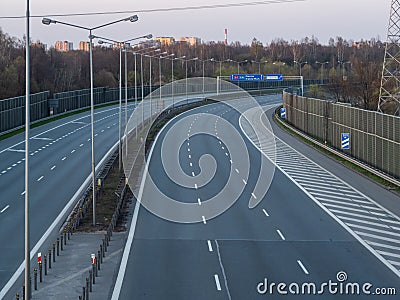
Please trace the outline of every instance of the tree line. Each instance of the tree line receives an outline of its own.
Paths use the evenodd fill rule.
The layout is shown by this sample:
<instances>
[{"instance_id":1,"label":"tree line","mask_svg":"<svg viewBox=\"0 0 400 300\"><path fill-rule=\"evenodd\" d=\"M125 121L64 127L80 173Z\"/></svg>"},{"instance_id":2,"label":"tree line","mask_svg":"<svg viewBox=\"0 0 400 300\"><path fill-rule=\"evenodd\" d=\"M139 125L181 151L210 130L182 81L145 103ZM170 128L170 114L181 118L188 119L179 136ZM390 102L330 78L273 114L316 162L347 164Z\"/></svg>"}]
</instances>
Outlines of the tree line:
<instances>
[{"instance_id":1,"label":"tree line","mask_svg":"<svg viewBox=\"0 0 400 300\"><path fill-rule=\"evenodd\" d=\"M316 37L306 37L299 40L288 41L278 38L264 44L255 37L249 46L236 42L226 45L221 42L210 42L192 46L185 43L178 43L161 46L161 51L176 55L161 59L162 72L162 84L170 81L173 75L174 80L185 78L187 72L189 77L202 76L204 67L204 75L209 77L228 76L233 73L250 73L280 73L286 75L303 75L305 79L330 80L324 89L315 87L310 92L312 96L319 97L327 95L337 101L346 102L358 107L375 110L377 106L384 53L384 43L377 39L355 43L340 37L331 38L326 46L321 44ZM52 47L47 50L38 43L31 43L31 88L33 93L48 90L53 93L88 88L90 84L89 53L84 51L73 51L63 52L57 51ZM25 40L12 37L0 29L0 100L25 94ZM95 45L93 53L94 69L94 87L106 86L113 87L118 86L119 74L119 49ZM143 84L149 84L149 57L136 55L137 64L136 75L137 84L141 84L140 80L141 76L140 60L143 59ZM134 55L128 52L128 85L134 85ZM152 58L152 84L159 85L159 58ZM174 66L174 74L172 74L172 62ZM184 61L193 58L198 60Z\"/></svg>"}]
</instances>

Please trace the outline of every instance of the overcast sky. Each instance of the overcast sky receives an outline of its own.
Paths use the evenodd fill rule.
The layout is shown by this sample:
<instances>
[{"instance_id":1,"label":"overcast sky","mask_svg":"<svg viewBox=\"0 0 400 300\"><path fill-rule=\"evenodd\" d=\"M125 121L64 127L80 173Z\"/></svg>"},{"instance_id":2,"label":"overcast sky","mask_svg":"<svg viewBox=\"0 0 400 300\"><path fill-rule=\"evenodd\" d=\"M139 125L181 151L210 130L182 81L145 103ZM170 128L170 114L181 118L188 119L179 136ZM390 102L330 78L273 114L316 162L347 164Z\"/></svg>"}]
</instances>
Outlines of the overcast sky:
<instances>
[{"instance_id":1,"label":"overcast sky","mask_svg":"<svg viewBox=\"0 0 400 300\"><path fill-rule=\"evenodd\" d=\"M224 28L228 28L228 42L237 41L249 45L254 37L265 44L275 38L283 38L287 40L299 40L304 37L316 36L322 44L326 44L330 37L342 36L347 39L357 40L377 37L386 40L388 20L391 0L306 0L300 2L241 7L223 8L186 11L139 13L139 21L135 23L121 23L95 32L96 34L118 40L123 40L150 33L156 36L173 36L177 38L184 36L196 36L205 41L222 41L224 37ZM145 9L152 9L228 3L253 2L255 0L204 0L200 1L184 0L59 0L52 1L45 0L31 0L31 15L38 15L93 12L120 11L137 11ZM87 32L59 25L43 26L40 18L33 18L31 28L31 36L34 41L39 40L49 45L53 45L56 40L68 40L73 42L76 49L78 41L87 39ZM118 15L69 17L57 17L56 19L67 22L91 27L122 18L131 14L127 13ZM0 16L20 16L25 14L26 1L6 0L0 0ZM25 28L25 19L0 19L0 28L12 36L22 38Z\"/></svg>"}]
</instances>

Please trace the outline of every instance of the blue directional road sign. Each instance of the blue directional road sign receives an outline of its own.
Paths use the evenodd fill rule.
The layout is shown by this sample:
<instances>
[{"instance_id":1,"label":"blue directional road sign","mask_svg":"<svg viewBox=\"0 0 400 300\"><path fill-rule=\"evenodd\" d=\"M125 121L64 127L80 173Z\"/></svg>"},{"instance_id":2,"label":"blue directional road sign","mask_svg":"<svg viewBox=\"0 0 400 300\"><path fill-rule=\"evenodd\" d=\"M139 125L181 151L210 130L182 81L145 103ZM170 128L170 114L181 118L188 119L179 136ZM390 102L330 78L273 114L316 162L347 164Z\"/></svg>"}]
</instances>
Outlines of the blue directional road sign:
<instances>
[{"instance_id":1,"label":"blue directional road sign","mask_svg":"<svg viewBox=\"0 0 400 300\"><path fill-rule=\"evenodd\" d=\"M286 109L285 108L281 108L280 111L281 118L286 119Z\"/></svg>"},{"instance_id":2,"label":"blue directional road sign","mask_svg":"<svg viewBox=\"0 0 400 300\"><path fill-rule=\"evenodd\" d=\"M350 134L348 133L341 133L341 149L346 150L350 149Z\"/></svg>"},{"instance_id":3,"label":"blue directional road sign","mask_svg":"<svg viewBox=\"0 0 400 300\"><path fill-rule=\"evenodd\" d=\"M261 74L231 74L230 79L232 81L262 81L264 80L264 76Z\"/></svg>"},{"instance_id":4,"label":"blue directional road sign","mask_svg":"<svg viewBox=\"0 0 400 300\"><path fill-rule=\"evenodd\" d=\"M283 81L283 75L281 74L266 74L266 81Z\"/></svg>"}]
</instances>

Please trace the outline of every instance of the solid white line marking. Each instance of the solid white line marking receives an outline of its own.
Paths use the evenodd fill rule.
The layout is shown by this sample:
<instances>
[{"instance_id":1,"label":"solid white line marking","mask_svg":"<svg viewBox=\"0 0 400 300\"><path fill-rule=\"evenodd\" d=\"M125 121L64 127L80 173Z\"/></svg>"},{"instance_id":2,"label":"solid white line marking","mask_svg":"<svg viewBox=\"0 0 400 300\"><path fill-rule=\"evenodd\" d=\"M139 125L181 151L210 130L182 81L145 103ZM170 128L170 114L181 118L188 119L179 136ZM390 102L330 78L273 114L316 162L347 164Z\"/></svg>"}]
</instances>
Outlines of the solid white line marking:
<instances>
[{"instance_id":1,"label":"solid white line marking","mask_svg":"<svg viewBox=\"0 0 400 300\"><path fill-rule=\"evenodd\" d=\"M221 287L219 279L218 274L215 274L214 277L216 285L217 290L220 291L221 291Z\"/></svg>"},{"instance_id":2,"label":"solid white line marking","mask_svg":"<svg viewBox=\"0 0 400 300\"><path fill-rule=\"evenodd\" d=\"M281 238L283 240L285 240L285 237L284 236L279 229L277 230L276 230L278 234Z\"/></svg>"},{"instance_id":3,"label":"solid white line marking","mask_svg":"<svg viewBox=\"0 0 400 300\"><path fill-rule=\"evenodd\" d=\"M267 218L268 216L269 218L269 214L268 213L264 208L263 211Z\"/></svg>"},{"instance_id":4,"label":"solid white line marking","mask_svg":"<svg viewBox=\"0 0 400 300\"><path fill-rule=\"evenodd\" d=\"M210 240L207 241L209 252L213 252L213 250L212 245Z\"/></svg>"},{"instance_id":5,"label":"solid white line marking","mask_svg":"<svg viewBox=\"0 0 400 300\"><path fill-rule=\"evenodd\" d=\"M198 189L198 187L196 183L195 185L195 189Z\"/></svg>"},{"instance_id":6,"label":"solid white line marking","mask_svg":"<svg viewBox=\"0 0 400 300\"><path fill-rule=\"evenodd\" d=\"M1 213L2 213L9 208L9 205L7 205L7 206L3 208L0 212Z\"/></svg>"},{"instance_id":7,"label":"solid white line marking","mask_svg":"<svg viewBox=\"0 0 400 300\"><path fill-rule=\"evenodd\" d=\"M297 262L298 264L306 275L309 275L309 272L308 271L300 260L297 260Z\"/></svg>"},{"instance_id":8,"label":"solid white line marking","mask_svg":"<svg viewBox=\"0 0 400 300\"><path fill-rule=\"evenodd\" d=\"M55 164L51 169L52 170L54 170L56 168Z\"/></svg>"},{"instance_id":9,"label":"solid white line marking","mask_svg":"<svg viewBox=\"0 0 400 300\"><path fill-rule=\"evenodd\" d=\"M233 164L233 162L234 161L230 160L230 163Z\"/></svg>"},{"instance_id":10,"label":"solid white line marking","mask_svg":"<svg viewBox=\"0 0 400 300\"><path fill-rule=\"evenodd\" d=\"M202 216L203 224L206 224L206 221L205 216Z\"/></svg>"},{"instance_id":11,"label":"solid white line marking","mask_svg":"<svg viewBox=\"0 0 400 300\"><path fill-rule=\"evenodd\" d=\"M62 160L63 161L67 158L65 157L63 157Z\"/></svg>"},{"instance_id":12,"label":"solid white line marking","mask_svg":"<svg viewBox=\"0 0 400 300\"><path fill-rule=\"evenodd\" d=\"M198 198L198 204L201 205L202 203L200 198Z\"/></svg>"},{"instance_id":13,"label":"solid white line marking","mask_svg":"<svg viewBox=\"0 0 400 300\"><path fill-rule=\"evenodd\" d=\"M42 176L37 179L38 182L42 180L44 177L45 176Z\"/></svg>"}]
</instances>

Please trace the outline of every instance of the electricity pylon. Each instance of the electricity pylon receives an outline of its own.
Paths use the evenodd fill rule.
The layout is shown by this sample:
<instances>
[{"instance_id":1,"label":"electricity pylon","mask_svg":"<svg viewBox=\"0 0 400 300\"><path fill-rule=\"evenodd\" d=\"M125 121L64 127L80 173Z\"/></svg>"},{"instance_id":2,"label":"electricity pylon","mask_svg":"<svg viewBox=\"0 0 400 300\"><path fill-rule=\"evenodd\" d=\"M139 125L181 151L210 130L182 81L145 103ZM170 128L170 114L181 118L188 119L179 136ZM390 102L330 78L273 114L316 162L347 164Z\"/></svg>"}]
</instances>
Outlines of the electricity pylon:
<instances>
[{"instance_id":1,"label":"electricity pylon","mask_svg":"<svg viewBox=\"0 0 400 300\"><path fill-rule=\"evenodd\" d=\"M385 50L385 56L384 60L379 99L378 106L378 111L392 113L398 115L400 111L400 0L392 0L389 21L387 39Z\"/></svg>"}]
</instances>

